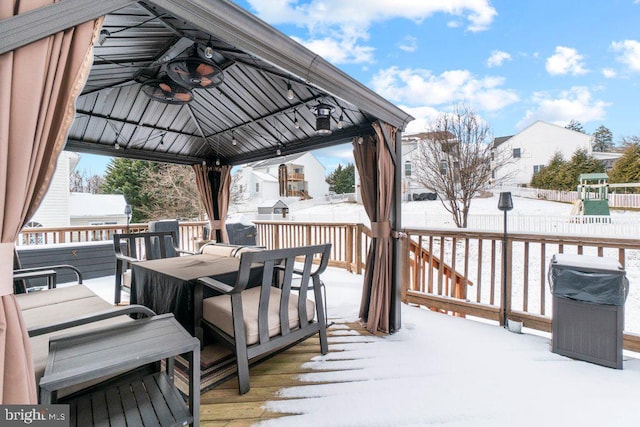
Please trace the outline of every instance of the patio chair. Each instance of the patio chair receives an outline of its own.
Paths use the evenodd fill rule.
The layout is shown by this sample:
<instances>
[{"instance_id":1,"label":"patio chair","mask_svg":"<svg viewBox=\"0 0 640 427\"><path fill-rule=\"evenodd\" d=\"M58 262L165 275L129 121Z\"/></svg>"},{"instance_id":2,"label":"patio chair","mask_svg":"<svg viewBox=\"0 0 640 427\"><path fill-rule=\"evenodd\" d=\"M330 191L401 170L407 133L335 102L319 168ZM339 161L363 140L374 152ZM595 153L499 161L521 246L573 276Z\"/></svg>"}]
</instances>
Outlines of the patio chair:
<instances>
[{"instance_id":1,"label":"patio chair","mask_svg":"<svg viewBox=\"0 0 640 427\"><path fill-rule=\"evenodd\" d=\"M165 231L134 233L113 234L114 251L116 259L115 274L115 289L114 302L118 305L121 301L121 291L130 289L131 282L129 268L131 263L147 260L159 259L166 258L183 254L193 254L192 252L180 250L177 246L177 240L175 231Z\"/></svg>"},{"instance_id":2,"label":"patio chair","mask_svg":"<svg viewBox=\"0 0 640 427\"><path fill-rule=\"evenodd\" d=\"M41 290L42 284L37 281L46 280L46 285L48 289L53 289L57 287L57 275L59 270L70 270L75 273L78 285L83 283L82 274L79 269L72 265L63 264L33 267L23 268L18 252L14 249L13 272L13 280L14 294L20 294L29 292L31 290Z\"/></svg>"},{"instance_id":3,"label":"patio chair","mask_svg":"<svg viewBox=\"0 0 640 427\"><path fill-rule=\"evenodd\" d=\"M241 254L239 270L235 284L226 284L208 277L198 279L195 296L203 295L203 286L223 294L195 302L196 320L208 332L235 350L240 395L249 391L249 360L286 348L318 333L320 338L320 348L322 355L328 352L325 314L319 276L327 268L331 244L274 250L248 251ZM309 287L301 286L298 295L291 292L295 261L301 262L303 266L298 271L302 283L307 283L311 278L316 303L306 298ZM257 263L263 265L262 280L259 286L248 288L251 267ZM314 257L320 265L312 272Z\"/></svg>"}]
</instances>

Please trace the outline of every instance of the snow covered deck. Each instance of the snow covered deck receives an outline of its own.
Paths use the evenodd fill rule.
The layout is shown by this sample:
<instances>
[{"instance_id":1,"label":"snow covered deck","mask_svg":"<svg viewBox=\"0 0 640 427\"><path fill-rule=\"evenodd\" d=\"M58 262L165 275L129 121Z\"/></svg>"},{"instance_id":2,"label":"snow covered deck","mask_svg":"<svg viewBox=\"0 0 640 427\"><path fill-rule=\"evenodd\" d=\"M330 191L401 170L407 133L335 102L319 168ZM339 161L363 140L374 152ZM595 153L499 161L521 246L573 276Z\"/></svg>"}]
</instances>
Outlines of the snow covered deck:
<instances>
[{"instance_id":1,"label":"snow covered deck","mask_svg":"<svg viewBox=\"0 0 640 427\"><path fill-rule=\"evenodd\" d=\"M222 399L224 386L202 395L202 425L224 425L212 415L224 409L235 421L233 425L250 425L256 422L268 426L421 426L425 425L468 426L635 426L640 425L640 411L637 406L640 396L640 354L625 352L624 370L615 370L561 356L550 352L550 336L525 329L524 334L512 333L496 325L444 315L403 304L403 328L393 335L381 337L373 336L356 327L362 277L330 267L322 279L326 284L330 320L337 322L332 329L329 355L319 357L316 348L308 353L308 363L296 358L299 369L282 371L282 361L289 353L283 353L257 366L250 393L233 401ZM112 298L113 277L87 280L87 285L106 299ZM254 380L255 376L267 376L262 387ZM275 377L287 377L286 381L276 382ZM274 418L278 412L287 413L284 417Z\"/></svg>"}]
</instances>

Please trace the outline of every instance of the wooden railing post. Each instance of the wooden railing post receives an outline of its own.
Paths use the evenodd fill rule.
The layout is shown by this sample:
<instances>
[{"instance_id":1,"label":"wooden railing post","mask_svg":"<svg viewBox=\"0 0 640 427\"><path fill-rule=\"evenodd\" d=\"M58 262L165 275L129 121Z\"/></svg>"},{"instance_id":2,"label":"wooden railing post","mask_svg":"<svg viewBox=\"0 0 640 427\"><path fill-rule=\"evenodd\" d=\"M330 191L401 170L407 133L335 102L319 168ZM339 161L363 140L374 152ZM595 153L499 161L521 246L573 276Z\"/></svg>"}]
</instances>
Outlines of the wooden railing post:
<instances>
[{"instance_id":1,"label":"wooden railing post","mask_svg":"<svg viewBox=\"0 0 640 427\"><path fill-rule=\"evenodd\" d=\"M407 292L410 286L410 238L408 234L403 234L403 236L401 239L401 249L402 253L401 258L401 267L402 271L401 278L402 276L401 293L401 301L406 304L407 300Z\"/></svg>"},{"instance_id":2,"label":"wooden railing post","mask_svg":"<svg viewBox=\"0 0 640 427\"><path fill-rule=\"evenodd\" d=\"M363 253L362 249L363 231L363 225L359 223L356 226L355 250L356 265L356 269L355 274L361 274L363 265L362 264L362 259Z\"/></svg>"}]
</instances>

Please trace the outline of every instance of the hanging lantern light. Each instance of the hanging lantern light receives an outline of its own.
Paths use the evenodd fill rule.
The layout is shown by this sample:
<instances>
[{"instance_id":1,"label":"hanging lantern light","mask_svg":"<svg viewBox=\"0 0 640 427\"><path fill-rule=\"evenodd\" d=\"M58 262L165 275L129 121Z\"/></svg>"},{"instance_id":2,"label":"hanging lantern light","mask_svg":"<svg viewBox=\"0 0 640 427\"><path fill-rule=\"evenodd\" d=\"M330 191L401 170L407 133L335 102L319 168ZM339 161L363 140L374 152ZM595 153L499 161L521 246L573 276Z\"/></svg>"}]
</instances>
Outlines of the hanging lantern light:
<instances>
[{"instance_id":1,"label":"hanging lantern light","mask_svg":"<svg viewBox=\"0 0 640 427\"><path fill-rule=\"evenodd\" d=\"M332 132L330 126L331 114L335 107L322 103L320 103L314 107L316 118L316 132L320 135L330 135Z\"/></svg>"}]
</instances>

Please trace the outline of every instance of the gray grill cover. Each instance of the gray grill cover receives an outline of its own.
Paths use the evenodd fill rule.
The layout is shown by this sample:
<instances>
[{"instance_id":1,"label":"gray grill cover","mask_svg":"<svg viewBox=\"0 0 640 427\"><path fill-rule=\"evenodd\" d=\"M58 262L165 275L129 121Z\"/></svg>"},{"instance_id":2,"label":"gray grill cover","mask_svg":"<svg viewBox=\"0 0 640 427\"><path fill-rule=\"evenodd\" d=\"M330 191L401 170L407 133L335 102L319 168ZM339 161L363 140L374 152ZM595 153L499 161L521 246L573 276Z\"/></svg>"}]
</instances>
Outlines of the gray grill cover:
<instances>
[{"instance_id":1,"label":"gray grill cover","mask_svg":"<svg viewBox=\"0 0 640 427\"><path fill-rule=\"evenodd\" d=\"M580 255L560 254L554 254L550 265L548 276L550 288L553 295L590 303L620 306L624 305L629 289L629 282L622 266L613 258Z\"/></svg>"}]
</instances>

